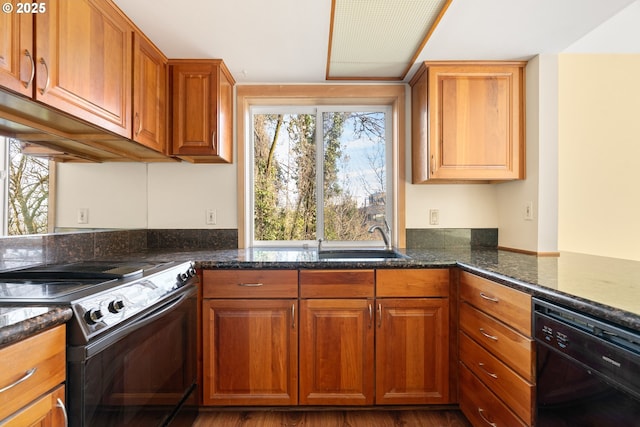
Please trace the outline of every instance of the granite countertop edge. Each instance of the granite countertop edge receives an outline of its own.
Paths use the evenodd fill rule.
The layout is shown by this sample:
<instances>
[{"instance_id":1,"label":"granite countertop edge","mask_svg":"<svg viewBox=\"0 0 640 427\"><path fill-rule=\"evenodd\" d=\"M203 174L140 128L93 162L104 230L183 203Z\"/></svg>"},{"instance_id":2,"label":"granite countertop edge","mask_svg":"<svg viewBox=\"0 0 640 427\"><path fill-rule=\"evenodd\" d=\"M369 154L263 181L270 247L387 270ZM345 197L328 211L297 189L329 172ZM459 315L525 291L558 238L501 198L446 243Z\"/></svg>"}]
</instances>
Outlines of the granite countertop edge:
<instances>
[{"instance_id":1,"label":"granite countertop edge","mask_svg":"<svg viewBox=\"0 0 640 427\"><path fill-rule=\"evenodd\" d=\"M25 339L51 328L66 323L72 316L72 311L70 307L53 306L46 312L40 315L26 319L10 325L0 328L0 348L7 346Z\"/></svg>"},{"instance_id":2,"label":"granite countertop edge","mask_svg":"<svg viewBox=\"0 0 640 427\"><path fill-rule=\"evenodd\" d=\"M557 279L552 275L545 278L544 258L535 256L488 248L473 249L467 248L458 248L451 250L407 249L402 251L411 257L407 259L397 259L368 261L358 260L318 260L315 251L296 250L244 249L216 250L163 250L123 255L123 259L135 259L149 261L193 261L198 269L338 269L449 268L456 267L542 299L595 316L620 326L636 331L640 331L640 315L557 289ZM52 307L50 312L0 329L0 347L18 341L43 330L69 320L72 315L70 308Z\"/></svg>"}]
</instances>

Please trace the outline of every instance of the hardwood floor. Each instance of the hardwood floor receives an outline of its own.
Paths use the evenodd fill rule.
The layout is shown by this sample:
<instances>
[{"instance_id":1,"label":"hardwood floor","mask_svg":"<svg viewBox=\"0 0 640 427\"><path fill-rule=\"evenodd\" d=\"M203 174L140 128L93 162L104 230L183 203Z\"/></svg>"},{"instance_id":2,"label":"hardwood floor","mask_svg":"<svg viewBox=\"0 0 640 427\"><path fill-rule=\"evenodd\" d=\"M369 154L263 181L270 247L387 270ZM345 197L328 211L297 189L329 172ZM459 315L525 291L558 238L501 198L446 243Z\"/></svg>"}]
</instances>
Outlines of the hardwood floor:
<instances>
[{"instance_id":1,"label":"hardwood floor","mask_svg":"<svg viewBox=\"0 0 640 427\"><path fill-rule=\"evenodd\" d=\"M450 410L325 410L303 411L271 410L239 411L221 410L219 411L201 411L193 427L470 427L471 425L460 411Z\"/></svg>"}]
</instances>

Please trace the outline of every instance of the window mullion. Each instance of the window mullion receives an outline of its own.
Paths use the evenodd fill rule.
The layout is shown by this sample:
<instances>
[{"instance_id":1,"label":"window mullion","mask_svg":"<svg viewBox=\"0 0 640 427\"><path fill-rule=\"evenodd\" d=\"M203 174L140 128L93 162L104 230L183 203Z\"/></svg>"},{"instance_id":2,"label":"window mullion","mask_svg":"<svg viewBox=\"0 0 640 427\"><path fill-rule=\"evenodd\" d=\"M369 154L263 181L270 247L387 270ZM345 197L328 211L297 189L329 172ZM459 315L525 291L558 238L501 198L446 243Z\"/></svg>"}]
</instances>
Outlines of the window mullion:
<instances>
[{"instance_id":1,"label":"window mullion","mask_svg":"<svg viewBox=\"0 0 640 427\"><path fill-rule=\"evenodd\" d=\"M321 109L316 109L316 130L315 134L316 160L316 239L324 239L324 142L324 126Z\"/></svg>"}]
</instances>

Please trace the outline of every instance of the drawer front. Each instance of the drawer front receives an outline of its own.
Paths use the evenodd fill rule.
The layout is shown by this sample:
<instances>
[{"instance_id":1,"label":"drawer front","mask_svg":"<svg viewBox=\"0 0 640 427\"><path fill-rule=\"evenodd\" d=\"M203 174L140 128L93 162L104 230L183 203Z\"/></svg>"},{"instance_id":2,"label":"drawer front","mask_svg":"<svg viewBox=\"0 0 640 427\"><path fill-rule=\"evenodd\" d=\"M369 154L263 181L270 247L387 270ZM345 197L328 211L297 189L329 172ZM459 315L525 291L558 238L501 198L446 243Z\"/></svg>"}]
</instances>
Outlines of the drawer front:
<instances>
[{"instance_id":1,"label":"drawer front","mask_svg":"<svg viewBox=\"0 0 640 427\"><path fill-rule=\"evenodd\" d=\"M46 426L58 427L67 425L66 421L65 386L60 386L55 390L40 398L2 424L2 427Z\"/></svg>"},{"instance_id":2,"label":"drawer front","mask_svg":"<svg viewBox=\"0 0 640 427\"><path fill-rule=\"evenodd\" d=\"M489 426L502 427L514 427L527 425L521 420L497 397L469 370L462 364L460 364L459 376L460 384L460 408L465 415L475 427L485 427Z\"/></svg>"},{"instance_id":3,"label":"drawer front","mask_svg":"<svg viewBox=\"0 0 640 427\"><path fill-rule=\"evenodd\" d=\"M349 298L374 297L374 270L300 270L300 294L301 298Z\"/></svg>"},{"instance_id":4,"label":"drawer front","mask_svg":"<svg viewBox=\"0 0 640 427\"><path fill-rule=\"evenodd\" d=\"M464 333L460 333L459 350L460 360L490 389L498 396L521 418L528 424L533 424L533 386L484 349Z\"/></svg>"},{"instance_id":5,"label":"drawer front","mask_svg":"<svg viewBox=\"0 0 640 427\"><path fill-rule=\"evenodd\" d=\"M297 270L203 270L203 298L298 298L298 275Z\"/></svg>"},{"instance_id":6,"label":"drawer front","mask_svg":"<svg viewBox=\"0 0 640 427\"><path fill-rule=\"evenodd\" d=\"M527 336L531 336L532 327L531 304L531 296L525 293L510 288L505 286L466 272L460 272L460 298L467 301L474 306L506 323Z\"/></svg>"},{"instance_id":7,"label":"drawer front","mask_svg":"<svg viewBox=\"0 0 640 427\"><path fill-rule=\"evenodd\" d=\"M37 398L65 381L65 326L61 325L4 348L0 350L0 359L3 365L0 374L0 394L0 421Z\"/></svg>"},{"instance_id":8,"label":"drawer front","mask_svg":"<svg viewBox=\"0 0 640 427\"><path fill-rule=\"evenodd\" d=\"M376 296L381 297L447 297L449 294L449 269L385 269L383 270L376 270Z\"/></svg>"},{"instance_id":9,"label":"drawer front","mask_svg":"<svg viewBox=\"0 0 640 427\"><path fill-rule=\"evenodd\" d=\"M460 306L460 328L483 347L514 370L528 381L533 381L533 341L509 327L463 302Z\"/></svg>"}]
</instances>

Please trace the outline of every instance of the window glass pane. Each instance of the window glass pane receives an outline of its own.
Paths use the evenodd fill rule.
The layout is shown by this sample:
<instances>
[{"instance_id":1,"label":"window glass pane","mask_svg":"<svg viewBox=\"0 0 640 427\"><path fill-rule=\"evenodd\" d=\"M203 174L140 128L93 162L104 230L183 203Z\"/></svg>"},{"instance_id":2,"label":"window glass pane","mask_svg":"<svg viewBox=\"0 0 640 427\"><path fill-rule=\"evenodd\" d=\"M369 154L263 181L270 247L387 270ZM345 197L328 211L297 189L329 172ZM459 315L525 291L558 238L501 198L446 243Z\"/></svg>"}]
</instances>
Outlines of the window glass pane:
<instances>
[{"instance_id":1,"label":"window glass pane","mask_svg":"<svg viewBox=\"0 0 640 427\"><path fill-rule=\"evenodd\" d=\"M12 139L5 139L8 144L9 163L7 209L8 213L8 219L7 234L12 235L39 234L48 232L49 169L47 160L29 156L22 155L20 141Z\"/></svg>"},{"instance_id":2,"label":"window glass pane","mask_svg":"<svg viewBox=\"0 0 640 427\"><path fill-rule=\"evenodd\" d=\"M323 116L324 176L323 194L324 216L324 239L331 241L347 241L380 240L379 234L367 233L370 226L383 224L385 218L386 200L386 147L385 112L324 112Z\"/></svg>"},{"instance_id":3,"label":"window glass pane","mask_svg":"<svg viewBox=\"0 0 640 427\"><path fill-rule=\"evenodd\" d=\"M254 240L272 241L281 240L316 240L316 169L315 116L308 114L254 114L253 119L254 173Z\"/></svg>"}]
</instances>

